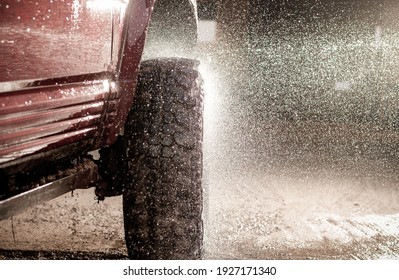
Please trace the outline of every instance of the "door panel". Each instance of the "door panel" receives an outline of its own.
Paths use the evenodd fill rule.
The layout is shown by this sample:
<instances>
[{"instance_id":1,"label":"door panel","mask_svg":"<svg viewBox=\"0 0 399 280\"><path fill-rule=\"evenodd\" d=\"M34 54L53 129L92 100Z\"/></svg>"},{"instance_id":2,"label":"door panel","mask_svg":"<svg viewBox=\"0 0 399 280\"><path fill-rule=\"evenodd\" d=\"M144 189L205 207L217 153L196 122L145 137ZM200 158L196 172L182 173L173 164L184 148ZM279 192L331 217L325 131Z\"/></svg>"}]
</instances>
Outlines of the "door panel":
<instances>
[{"instance_id":1,"label":"door panel","mask_svg":"<svg viewBox=\"0 0 399 280\"><path fill-rule=\"evenodd\" d=\"M105 4L116 1L94 0L48 0L26 1L4 0L0 4L0 82L33 79L39 79L68 76L106 71L111 61L112 43L112 8Z\"/></svg>"},{"instance_id":2,"label":"door panel","mask_svg":"<svg viewBox=\"0 0 399 280\"><path fill-rule=\"evenodd\" d=\"M119 99L113 78L120 47L127 0L5 0L0 2L0 168L26 162L32 157L75 143L80 143L73 149L62 149L57 159L89 149L97 148L103 129L116 113L114 102ZM106 110L110 116L104 117ZM50 156L55 159L53 151Z\"/></svg>"}]
</instances>

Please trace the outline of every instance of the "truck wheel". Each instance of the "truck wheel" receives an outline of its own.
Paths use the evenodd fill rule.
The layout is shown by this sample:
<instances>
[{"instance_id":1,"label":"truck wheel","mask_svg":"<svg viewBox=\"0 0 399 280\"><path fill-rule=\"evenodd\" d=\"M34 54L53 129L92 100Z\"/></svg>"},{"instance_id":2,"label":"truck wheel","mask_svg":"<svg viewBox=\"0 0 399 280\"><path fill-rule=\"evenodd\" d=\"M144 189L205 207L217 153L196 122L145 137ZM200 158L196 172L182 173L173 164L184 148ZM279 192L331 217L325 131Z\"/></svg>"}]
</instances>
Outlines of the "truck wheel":
<instances>
[{"instance_id":1,"label":"truck wheel","mask_svg":"<svg viewBox=\"0 0 399 280\"><path fill-rule=\"evenodd\" d=\"M202 211L202 131L203 93L202 80L197 69L199 64L196 60L182 59L157 59L142 62L138 85L133 106L127 121L123 138L126 159L124 165L126 177L123 194L123 206L126 243L130 259L199 259L202 255L203 232Z\"/></svg>"}]
</instances>

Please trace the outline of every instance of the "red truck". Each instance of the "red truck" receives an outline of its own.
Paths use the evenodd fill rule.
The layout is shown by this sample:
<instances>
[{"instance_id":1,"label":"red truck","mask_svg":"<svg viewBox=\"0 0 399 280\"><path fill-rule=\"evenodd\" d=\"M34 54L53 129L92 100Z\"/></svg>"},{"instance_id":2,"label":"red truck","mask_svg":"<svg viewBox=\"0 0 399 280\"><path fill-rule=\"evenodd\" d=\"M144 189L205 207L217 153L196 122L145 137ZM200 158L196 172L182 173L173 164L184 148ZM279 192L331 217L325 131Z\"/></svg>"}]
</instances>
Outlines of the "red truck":
<instances>
[{"instance_id":1,"label":"red truck","mask_svg":"<svg viewBox=\"0 0 399 280\"><path fill-rule=\"evenodd\" d=\"M197 27L196 0L2 0L0 4L0 219L5 219L26 208L80 188L96 187L96 196L101 200L108 196L122 195L126 243L130 259L197 259L202 257L203 230L202 215L202 136L203 88L197 60L178 57L161 58L165 49L182 50L176 53L191 52L196 42Z\"/></svg>"}]
</instances>

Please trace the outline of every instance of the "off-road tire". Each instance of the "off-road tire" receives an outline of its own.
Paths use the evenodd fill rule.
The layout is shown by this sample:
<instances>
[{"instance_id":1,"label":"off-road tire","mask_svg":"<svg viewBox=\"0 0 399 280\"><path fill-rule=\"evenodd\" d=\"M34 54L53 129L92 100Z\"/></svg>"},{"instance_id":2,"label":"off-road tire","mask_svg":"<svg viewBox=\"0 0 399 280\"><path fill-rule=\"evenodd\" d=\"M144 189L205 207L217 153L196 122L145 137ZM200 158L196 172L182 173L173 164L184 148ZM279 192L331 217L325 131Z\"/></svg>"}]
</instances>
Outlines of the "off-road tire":
<instances>
[{"instance_id":1,"label":"off-road tire","mask_svg":"<svg viewBox=\"0 0 399 280\"><path fill-rule=\"evenodd\" d=\"M203 93L202 80L197 69L199 64L196 60L182 59L157 59L143 62L141 66L137 90L133 106L127 121L123 138L126 153L125 168L126 179L124 184L123 201L125 236L129 257L133 259L200 259L202 255L203 232L202 211L202 179Z\"/></svg>"}]
</instances>

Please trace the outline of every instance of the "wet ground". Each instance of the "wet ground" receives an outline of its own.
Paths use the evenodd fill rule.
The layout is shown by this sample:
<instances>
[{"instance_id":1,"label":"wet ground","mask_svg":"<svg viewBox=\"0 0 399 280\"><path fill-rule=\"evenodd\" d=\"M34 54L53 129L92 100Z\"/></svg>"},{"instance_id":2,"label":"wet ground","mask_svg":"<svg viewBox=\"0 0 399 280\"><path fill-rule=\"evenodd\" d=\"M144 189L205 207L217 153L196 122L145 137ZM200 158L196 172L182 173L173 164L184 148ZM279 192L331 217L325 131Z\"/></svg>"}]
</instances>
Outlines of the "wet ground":
<instances>
[{"instance_id":1,"label":"wet ground","mask_svg":"<svg viewBox=\"0 0 399 280\"><path fill-rule=\"evenodd\" d=\"M253 132L249 133L253 141L245 141L246 145L241 145L233 140L228 146L236 157L226 157L225 165L231 165L223 175L223 162L210 164L220 169L208 171L210 186L210 212L207 236L208 258L239 259L399 259L399 210L398 133L394 130L363 124L347 124L315 122L298 122L276 121L263 124L259 133Z\"/></svg>"},{"instance_id":2,"label":"wet ground","mask_svg":"<svg viewBox=\"0 0 399 280\"><path fill-rule=\"evenodd\" d=\"M209 234L209 258L280 259L399 259L399 235L398 192L397 183L388 184L379 180L345 178L338 176L334 178L321 176L317 178L304 177L293 174L290 178L283 174L266 174L262 175L237 178L233 177L214 186L222 190L211 198L211 205L214 206Z\"/></svg>"},{"instance_id":3,"label":"wet ground","mask_svg":"<svg viewBox=\"0 0 399 280\"><path fill-rule=\"evenodd\" d=\"M256 142L245 147L225 144L224 149L234 154L235 160L230 156L220 157L223 149L206 157L206 186L208 190L208 218L206 224L206 259L399 259L399 176L396 144L399 138L397 132L370 128L362 131L361 127L325 124L276 122L262 128L266 135L279 134L279 140L274 144L258 138ZM127 259L124 242L121 197L111 198L97 204L92 190L79 190L29 210L8 220L0 221L0 259ZM216 140L213 145L221 144Z\"/></svg>"}]
</instances>

